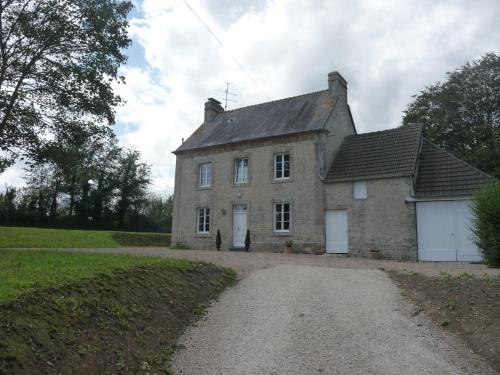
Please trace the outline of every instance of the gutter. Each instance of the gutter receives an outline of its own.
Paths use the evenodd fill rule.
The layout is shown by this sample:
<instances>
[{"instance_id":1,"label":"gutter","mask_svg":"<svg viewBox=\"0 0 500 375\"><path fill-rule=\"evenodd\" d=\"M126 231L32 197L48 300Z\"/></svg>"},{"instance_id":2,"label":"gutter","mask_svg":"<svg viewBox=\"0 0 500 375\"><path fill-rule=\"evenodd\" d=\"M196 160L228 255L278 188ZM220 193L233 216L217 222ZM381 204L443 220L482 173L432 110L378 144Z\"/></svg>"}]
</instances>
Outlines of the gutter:
<instances>
[{"instance_id":1,"label":"gutter","mask_svg":"<svg viewBox=\"0 0 500 375\"><path fill-rule=\"evenodd\" d=\"M472 195L465 195L463 196L452 196L432 197L409 197L405 198L406 203L407 202L423 202L442 201L449 201L464 200L468 200L472 199Z\"/></svg>"}]
</instances>

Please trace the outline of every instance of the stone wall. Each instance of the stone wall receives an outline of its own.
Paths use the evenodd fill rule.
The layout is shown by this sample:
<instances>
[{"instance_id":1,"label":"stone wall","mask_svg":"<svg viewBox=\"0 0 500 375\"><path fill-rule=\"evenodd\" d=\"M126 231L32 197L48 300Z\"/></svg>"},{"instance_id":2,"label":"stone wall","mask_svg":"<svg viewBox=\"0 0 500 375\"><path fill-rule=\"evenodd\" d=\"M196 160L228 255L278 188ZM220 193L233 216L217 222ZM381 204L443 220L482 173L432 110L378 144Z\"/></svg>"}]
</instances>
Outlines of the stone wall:
<instances>
[{"instance_id":1,"label":"stone wall","mask_svg":"<svg viewBox=\"0 0 500 375\"><path fill-rule=\"evenodd\" d=\"M348 211L348 241L349 253L358 256L368 256L370 248L376 247L384 258L404 260L417 260L417 240L415 206L415 202L405 202L405 198L411 196L411 178L395 178L367 180L367 200L353 200L353 182L342 182L325 184L325 206L326 210L342 209Z\"/></svg>"},{"instance_id":2,"label":"stone wall","mask_svg":"<svg viewBox=\"0 0 500 375\"><path fill-rule=\"evenodd\" d=\"M221 230L222 242L222 250L232 248L233 206L243 204L247 206L247 217L252 243L251 247L253 251L282 251L284 241L292 239L297 250L308 252L322 252L324 247L324 225L323 184L319 176L317 158L319 143L319 133L310 133L305 135L281 137L263 141L220 147L210 150L183 153L177 156L174 208L174 220L172 234L172 244L182 241L192 248L214 250L217 229ZM273 202L285 201L291 203L291 233L274 233L273 228ZM285 182L278 182L273 179L273 157L275 153L289 151L291 158L291 179ZM248 156L249 162L249 183L244 185L234 185L234 159ZM198 165L205 162L213 162L213 178L212 187L208 189L199 189L198 184ZM211 207L211 224L210 235L197 234L197 207Z\"/></svg>"}]
</instances>

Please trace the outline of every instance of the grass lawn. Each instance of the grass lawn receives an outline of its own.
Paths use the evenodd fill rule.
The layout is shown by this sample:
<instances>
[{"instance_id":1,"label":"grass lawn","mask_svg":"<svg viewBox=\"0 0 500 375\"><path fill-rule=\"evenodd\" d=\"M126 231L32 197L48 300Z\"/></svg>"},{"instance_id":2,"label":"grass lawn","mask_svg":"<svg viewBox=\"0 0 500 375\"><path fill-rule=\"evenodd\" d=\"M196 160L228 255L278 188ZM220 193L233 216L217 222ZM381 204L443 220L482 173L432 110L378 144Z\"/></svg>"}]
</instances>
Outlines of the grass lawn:
<instances>
[{"instance_id":1,"label":"grass lawn","mask_svg":"<svg viewBox=\"0 0 500 375\"><path fill-rule=\"evenodd\" d=\"M22 294L35 290L50 287L56 287L70 283L80 279L93 277L99 274L110 274L114 271L127 270L136 266L161 265L171 266L180 269L189 269L193 264L183 260L178 260L156 257L136 256L121 254L75 253L54 251L0 250L0 304L14 299Z\"/></svg>"},{"instance_id":2,"label":"grass lawn","mask_svg":"<svg viewBox=\"0 0 500 375\"><path fill-rule=\"evenodd\" d=\"M111 248L134 246L142 247L143 246L170 246L170 234L166 233L151 233L104 231L80 230L56 229L32 228L27 227L0 227L0 248L102 248L106 247Z\"/></svg>"}]
</instances>

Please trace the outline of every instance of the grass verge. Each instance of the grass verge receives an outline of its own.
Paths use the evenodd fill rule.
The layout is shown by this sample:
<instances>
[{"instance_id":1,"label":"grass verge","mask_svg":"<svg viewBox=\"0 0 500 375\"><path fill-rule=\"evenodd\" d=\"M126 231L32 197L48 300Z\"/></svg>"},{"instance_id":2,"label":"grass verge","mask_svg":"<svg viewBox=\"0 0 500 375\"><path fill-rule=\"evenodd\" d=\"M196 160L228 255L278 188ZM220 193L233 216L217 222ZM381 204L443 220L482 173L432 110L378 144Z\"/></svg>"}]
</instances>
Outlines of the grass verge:
<instances>
[{"instance_id":1,"label":"grass verge","mask_svg":"<svg viewBox=\"0 0 500 375\"><path fill-rule=\"evenodd\" d=\"M136 246L140 247L151 246L166 247L170 246L171 235L167 233L151 233L107 231L61 229L30 228L28 227L0 227L0 248L112 248L132 246Z\"/></svg>"},{"instance_id":2,"label":"grass verge","mask_svg":"<svg viewBox=\"0 0 500 375\"><path fill-rule=\"evenodd\" d=\"M29 254L44 260L32 259L39 265L38 270L45 269L48 274L59 266L60 273L67 276L49 282L43 281L35 286L27 293L24 287L15 299L12 294L0 304L0 374L43 373L104 374L109 373L131 373L136 374L169 373L170 357L179 347L176 342L187 325L196 318L209 302L236 280L234 272L211 264L158 258L132 257L120 255L67 253L79 261L70 263L65 257L66 253L53 252L23 252L18 254ZM18 273L18 280L25 280L28 273L26 269ZM103 271L100 264L109 262L109 268ZM37 278L42 281L41 272L36 272ZM95 256L94 261L89 261L88 256Z\"/></svg>"},{"instance_id":3,"label":"grass verge","mask_svg":"<svg viewBox=\"0 0 500 375\"><path fill-rule=\"evenodd\" d=\"M480 277L465 273L455 277L443 272L440 276L431 277L416 273L405 273L394 271L388 271L388 273L398 286L403 289L405 295L424 311L434 321L446 330L455 334L462 338L471 350L486 358L498 372L500 370L500 276L494 277Z\"/></svg>"}]
</instances>

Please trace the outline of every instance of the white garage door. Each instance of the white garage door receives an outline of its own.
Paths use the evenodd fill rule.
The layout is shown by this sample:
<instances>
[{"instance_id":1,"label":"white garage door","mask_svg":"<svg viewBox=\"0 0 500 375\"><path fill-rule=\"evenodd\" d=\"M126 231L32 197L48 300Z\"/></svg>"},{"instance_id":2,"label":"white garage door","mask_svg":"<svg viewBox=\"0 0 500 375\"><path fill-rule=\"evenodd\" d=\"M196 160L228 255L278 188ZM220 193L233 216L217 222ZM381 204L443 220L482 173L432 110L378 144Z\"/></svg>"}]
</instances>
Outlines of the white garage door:
<instances>
[{"instance_id":1,"label":"white garage door","mask_svg":"<svg viewBox=\"0 0 500 375\"><path fill-rule=\"evenodd\" d=\"M348 253L348 218L346 210L330 210L326 212L326 253Z\"/></svg>"},{"instance_id":2,"label":"white garage door","mask_svg":"<svg viewBox=\"0 0 500 375\"><path fill-rule=\"evenodd\" d=\"M472 240L471 223L470 200L454 201L417 202L417 222L418 244L418 252L419 260L426 261L481 261L482 257Z\"/></svg>"}]
</instances>

